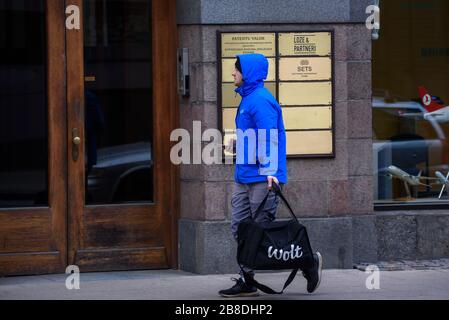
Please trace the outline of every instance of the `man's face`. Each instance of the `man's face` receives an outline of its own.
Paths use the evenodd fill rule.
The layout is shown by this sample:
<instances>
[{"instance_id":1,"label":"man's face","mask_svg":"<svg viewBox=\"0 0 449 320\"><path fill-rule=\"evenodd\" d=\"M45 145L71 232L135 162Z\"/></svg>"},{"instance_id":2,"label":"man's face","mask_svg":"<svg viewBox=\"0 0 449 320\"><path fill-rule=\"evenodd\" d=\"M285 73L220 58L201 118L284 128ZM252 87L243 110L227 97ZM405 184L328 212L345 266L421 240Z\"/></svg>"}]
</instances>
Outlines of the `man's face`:
<instances>
[{"instance_id":1,"label":"man's face","mask_svg":"<svg viewBox=\"0 0 449 320\"><path fill-rule=\"evenodd\" d=\"M234 79L234 85L238 87L240 87L243 83L243 76L237 68L236 67L232 73L232 75Z\"/></svg>"}]
</instances>

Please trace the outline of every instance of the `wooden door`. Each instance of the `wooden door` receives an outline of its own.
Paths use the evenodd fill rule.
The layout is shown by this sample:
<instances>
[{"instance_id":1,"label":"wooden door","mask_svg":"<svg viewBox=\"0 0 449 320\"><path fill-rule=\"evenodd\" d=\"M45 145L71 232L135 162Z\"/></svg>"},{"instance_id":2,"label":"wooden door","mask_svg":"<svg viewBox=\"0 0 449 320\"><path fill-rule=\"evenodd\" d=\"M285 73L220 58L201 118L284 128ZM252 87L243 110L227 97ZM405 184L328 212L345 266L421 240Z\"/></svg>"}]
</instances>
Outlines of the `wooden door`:
<instances>
[{"instance_id":1,"label":"wooden door","mask_svg":"<svg viewBox=\"0 0 449 320\"><path fill-rule=\"evenodd\" d=\"M3 24L0 31L0 48L2 55L0 66L0 275L51 273L64 272L67 263L66 202L67 191L66 168L66 132L65 57L64 22L64 8L63 1L51 1L35 0L23 2L11 1L2 1L0 8L0 20Z\"/></svg>"},{"instance_id":2,"label":"wooden door","mask_svg":"<svg viewBox=\"0 0 449 320\"><path fill-rule=\"evenodd\" d=\"M67 93L69 146L68 151L68 196L69 230L68 263L78 265L81 271L159 268L176 267L176 227L175 201L177 197L176 186L176 171L169 160L170 132L176 127L176 26L174 18L174 1L150 0L117 1L87 0L70 1L80 7L83 14L83 30L71 30L67 32Z\"/></svg>"},{"instance_id":3,"label":"wooden door","mask_svg":"<svg viewBox=\"0 0 449 320\"><path fill-rule=\"evenodd\" d=\"M81 272L177 267L178 170L170 161L170 132L178 126L176 79L176 40L175 1L153 0L106 1L102 0L32 0L26 9L10 0L4 0L0 6L0 20L14 25L0 36L0 48L10 56L0 66L0 200L0 275L52 273L64 272L67 265L77 265ZM65 29L65 8L70 5L77 5L82 16L80 29ZM20 42L20 35L27 38Z\"/></svg>"}]
</instances>

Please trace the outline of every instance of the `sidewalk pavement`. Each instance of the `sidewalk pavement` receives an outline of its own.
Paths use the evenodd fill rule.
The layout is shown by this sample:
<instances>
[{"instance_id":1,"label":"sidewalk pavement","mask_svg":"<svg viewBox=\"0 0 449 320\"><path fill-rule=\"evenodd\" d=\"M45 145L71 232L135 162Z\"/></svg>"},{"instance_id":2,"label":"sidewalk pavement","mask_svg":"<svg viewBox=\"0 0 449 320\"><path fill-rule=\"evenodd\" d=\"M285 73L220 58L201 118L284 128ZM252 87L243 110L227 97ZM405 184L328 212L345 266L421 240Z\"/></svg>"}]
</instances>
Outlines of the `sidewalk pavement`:
<instances>
[{"instance_id":1,"label":"sidewalk pavement","mask_svg":"<svg viewBox=\"0 0 449 320\"><path fill-rule=\"evenodd\" d=\"M167 300L210 300L221 299L217 293L221 289L230 287L233 283L229 278L237 275L198 275L177 270L148 270L140 271L80 273L80 289L67 290L66 285L67 274L33 276L11 277L0 278L0 300L21 299L37 299L41 300L56 299L60 300L73 299L127 299L144 300L148 299ZM306 281L300 273L282 296L262 294L258 297L253 299L263 300L270 299L295 299L299 300L324 299L392 299L396 300L411 299L449 299L449 269L393 271L380 271L379 282L380 289L367 290L366 283L370 274L356 269L325 269L323 273L321 285L315 293L309 295L306 291ZM279 290L289 273L284 271L279 273L257 273L256 279Z\"/></svg>"}]
</instances>

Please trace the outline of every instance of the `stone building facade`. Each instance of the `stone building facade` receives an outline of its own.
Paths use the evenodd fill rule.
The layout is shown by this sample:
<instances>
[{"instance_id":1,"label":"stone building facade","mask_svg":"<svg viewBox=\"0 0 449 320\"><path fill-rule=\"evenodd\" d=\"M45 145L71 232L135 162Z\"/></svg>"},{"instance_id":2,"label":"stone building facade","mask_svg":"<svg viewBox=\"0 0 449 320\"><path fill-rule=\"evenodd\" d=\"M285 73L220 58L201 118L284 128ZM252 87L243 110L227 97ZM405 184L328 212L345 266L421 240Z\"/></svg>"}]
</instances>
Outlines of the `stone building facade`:
<instances>
[{"instance_id":1,"label":"stone building facade","mask_svg":"<svg viewBox=\"0 0 449 320\"><path fill-rule=\"evenodd\" d=\"M335 158L321 159L303 159L289 158L287 162L289 179L284 191L300 219L308 228L313 248L323 253L326 268L352 268L355 263L397 259L434 258L448 255L449 249L444 243L435 243L435 239L447 239L445 233L449 224L449 217L445 212L436 210L380 211L374 210L373 199L372 102L372 36L365 23L368 15L364 11L373 1L328 0L310 1L238 1L192 0L177 2L178 47L190 49L189 63L191 92L190 96L180 98L179 105L181 127L192 131L192 121L202 121L202 130L218 127L217 99L218 70L217 32L236 31L254 32L273 31L309 31L334 30L335 106ZM233 165L202 165L181 165L181 190L179 230L179 263L181 269L199 273L223 273L236 271L236 246L230 232L230 204L233 185ZM278 213L279 218L288 218L286 207L282 205Z\"/></svg>"}]
</instances>

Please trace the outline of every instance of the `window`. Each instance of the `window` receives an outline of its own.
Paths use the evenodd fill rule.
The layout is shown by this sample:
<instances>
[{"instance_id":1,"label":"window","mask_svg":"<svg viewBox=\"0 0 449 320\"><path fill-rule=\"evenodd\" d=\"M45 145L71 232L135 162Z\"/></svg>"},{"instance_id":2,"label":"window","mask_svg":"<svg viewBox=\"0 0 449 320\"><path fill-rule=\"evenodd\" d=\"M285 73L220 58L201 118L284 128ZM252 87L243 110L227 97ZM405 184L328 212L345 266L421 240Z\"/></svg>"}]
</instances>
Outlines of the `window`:
<instances>
[{"instance_id":1,"label":"window","mask_svg":"<svg viewBox=\"0 0 449 320\"><path fill-rule=\"evenodd\" d=\"M449 202L449 184L445 185L446 181L449 176L449 51L449 21L446 16L449 12L449 1L435 0L423 1L401 0L381 1L381 27L379 40L373 41L373 147L374 193L375 203L434 203Z\"/></svg>"},{"instance_id":2,"label":"window","mask_svg":"<svg viewBox=\"0 0 449 320\"><path fill-rule=\"evenodd\" d=\"M45 21L45 1L11 1L0 1L0 51L2 55L0 62L0 208L44 206L48 205L48 149L47 106L46 65L47 58Z\"/></svg>"}]
</instances>

